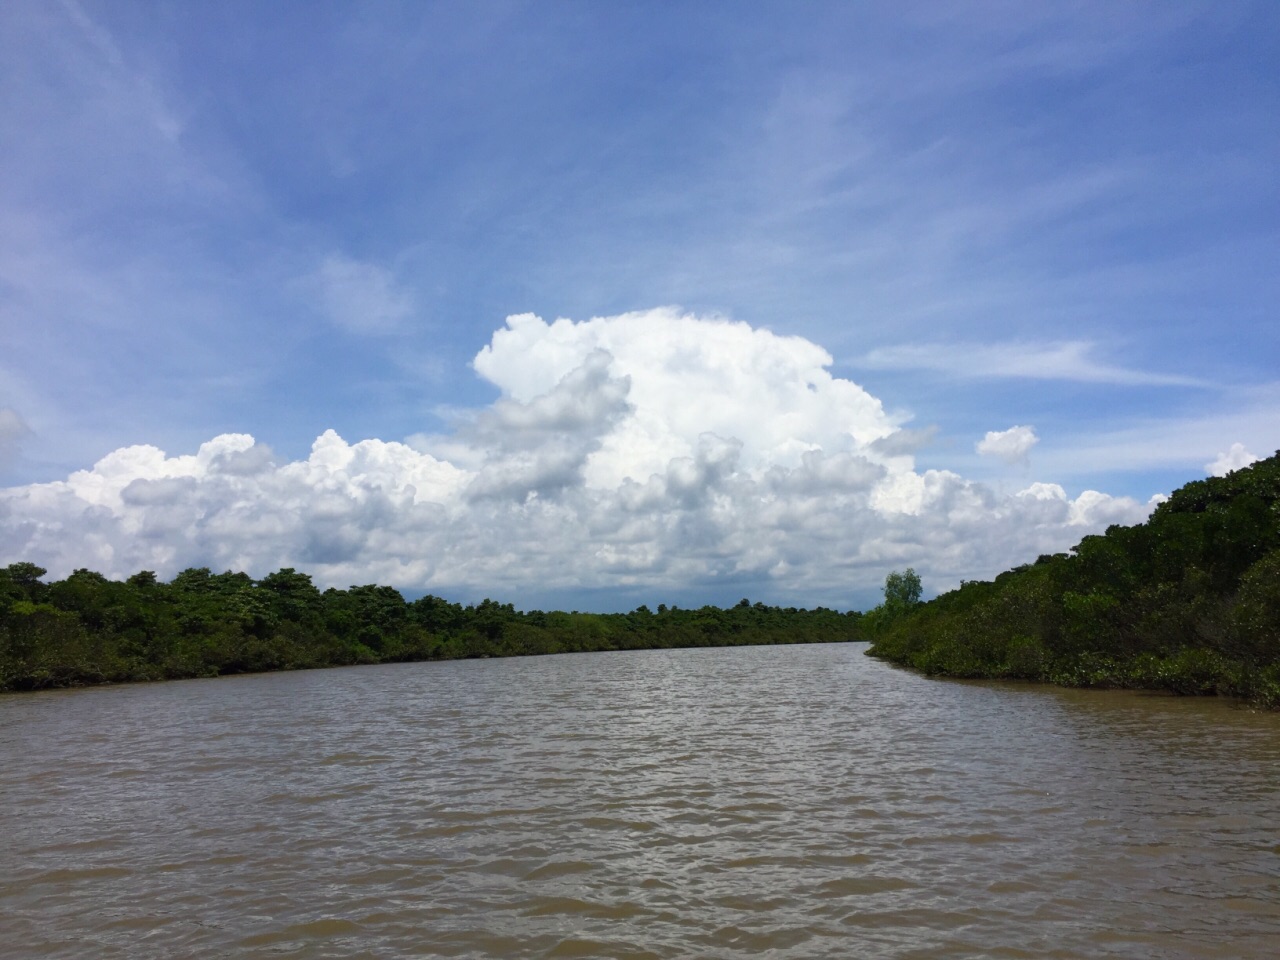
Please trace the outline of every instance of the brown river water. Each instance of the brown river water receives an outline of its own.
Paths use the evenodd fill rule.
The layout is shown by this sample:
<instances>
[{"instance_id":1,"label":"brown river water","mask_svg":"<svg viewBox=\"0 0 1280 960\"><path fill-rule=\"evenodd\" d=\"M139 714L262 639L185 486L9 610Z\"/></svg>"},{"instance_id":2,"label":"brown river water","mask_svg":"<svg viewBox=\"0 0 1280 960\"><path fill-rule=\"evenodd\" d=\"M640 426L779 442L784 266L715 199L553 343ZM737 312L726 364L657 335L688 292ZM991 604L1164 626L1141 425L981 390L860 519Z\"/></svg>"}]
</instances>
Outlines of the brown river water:
<instances>
[{"instance_id":1,"label":"brown river water","mask_svg":"<svg viewBox=\"0 0 1280 960\"><path fill-rule=\"evenodd\" d=\"M1280 718L1212 700L928 680L863 657L864 644L590 654L366 667L0 697L0 957L134 958L273 957L677 958L1280 957Z\"/></svg>"}]
</instances>

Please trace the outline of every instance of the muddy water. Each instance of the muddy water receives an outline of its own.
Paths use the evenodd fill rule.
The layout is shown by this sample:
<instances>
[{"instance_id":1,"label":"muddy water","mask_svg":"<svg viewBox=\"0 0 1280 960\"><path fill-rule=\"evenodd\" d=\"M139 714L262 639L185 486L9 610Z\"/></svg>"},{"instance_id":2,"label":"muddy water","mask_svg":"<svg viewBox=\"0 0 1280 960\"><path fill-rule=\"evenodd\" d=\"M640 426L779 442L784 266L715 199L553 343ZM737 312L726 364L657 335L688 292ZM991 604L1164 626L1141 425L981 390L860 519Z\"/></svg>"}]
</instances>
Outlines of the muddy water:
<instances>
[{"instance_id":1,"label":"muddy water","mask_svg":"<svg viewBox=\"0 0 1280 960\"><path fill-rule=\"evenodd\" d=\"M603 654L373 667L0 697L0 953L5 957L776 957L1272 957L1280 950L1280 716L1250 713L1221 702L930 681L870 661L860 644Z\"/></svg>"}]
</instances>

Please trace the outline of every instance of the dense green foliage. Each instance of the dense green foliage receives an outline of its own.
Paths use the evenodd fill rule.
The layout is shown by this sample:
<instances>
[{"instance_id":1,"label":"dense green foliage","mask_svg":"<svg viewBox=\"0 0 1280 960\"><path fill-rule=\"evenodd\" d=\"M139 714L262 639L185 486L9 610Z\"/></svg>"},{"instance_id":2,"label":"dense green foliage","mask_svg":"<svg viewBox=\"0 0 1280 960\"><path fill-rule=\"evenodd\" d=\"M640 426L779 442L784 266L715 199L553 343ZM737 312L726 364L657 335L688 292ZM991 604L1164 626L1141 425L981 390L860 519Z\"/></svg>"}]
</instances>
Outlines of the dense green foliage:
<instances>
[{"instance_id":1,"label":"dense green foliage","mask_svg":"<svg viewBox=\"0 0 1280 960\"><path fill-rule=\"evenodd\" d=\"M912 567L903 572L894 571L886 577L883 603L867 613L862 625L864 633L869 636L879 636L884 634L890 626L915 609L921 601L922 591L922 580Z\"/></svg>"},{"instance_id":2,"label":"dense green foliage","mask_svg":"<svg viewBox=\"0 0 1280 960\"><path fill-rule=\"evenodd\" d=\"M430 595L408 603L395 588L373 585L319 591L308 575L286 568L256 581L242 573L214 574L204 568L185 570L167 584L147 570L119 583L82 568L58 583L42 583L45 570L27 562L0 568L0 690L18 690L380 662L654 648L857 640L859 614L772 607L743 601L729 609L708 607L688 611L660 605L656 613L643 606L625 615L526 611L489 600L465 607Z\"/></svg>"},{"instance_id":3,"label":"dense green foliage","mask_svg":"<svg viewBox=\"0 0 1280 960\"><path fill-rule=\"evenodd\" d=\"M887 592L885 605L868 614L864 625L873 642L870 654L935 675L1030 679L1066 685L1163 689L1182 694L1236 695L1270 707L1280 707L1280 453L1227 476L1189 483L1160 504L1146 523L1130 527L1112 526L1104 535L1085 537L1070 554L1049 555L998 576L994 582L970 582L927 603L892 607Z\"/></svg>"}]
</instances>

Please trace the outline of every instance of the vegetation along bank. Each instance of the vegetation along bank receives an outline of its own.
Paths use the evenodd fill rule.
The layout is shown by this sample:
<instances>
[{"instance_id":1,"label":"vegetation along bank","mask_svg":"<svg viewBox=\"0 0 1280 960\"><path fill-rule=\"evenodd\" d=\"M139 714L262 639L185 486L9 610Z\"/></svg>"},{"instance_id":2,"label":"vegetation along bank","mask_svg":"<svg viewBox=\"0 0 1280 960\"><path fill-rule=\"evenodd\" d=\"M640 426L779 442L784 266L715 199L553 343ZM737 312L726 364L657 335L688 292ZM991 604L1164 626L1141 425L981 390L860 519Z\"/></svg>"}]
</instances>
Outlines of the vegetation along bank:
<instances>
[{"instance_id":1,"label":"vegetation along bank","mask_svg":"<svg viewBox=\"0 0 1280 960\"><path fill-rule=\"evenodd\" d=\"M287 568L256 581L244 573L213 573L205 568L187 569L166 584L146 570L120 582L82 568L58 582L43 583L44 569L28 562L0 568L0 691L8 691L385 662L657 648L849 641L858 638L859 614L754 605L745 600L728 610L707 606L692 611L660 605L655 613L643 605L627 615L526 611L489 600L466 607L431 595L409 602L394 588L374 585L319 591L307 574Z\"/></svg>"},{"instance_id":2,"label":"vegetation along bank","mask_svg":"<svg viewBox=\"0 0 1280 960\"><path fill-rule=\"evenodd\" d=\"M1112 526L1103 535L1086 537L1068 554L1049 555L1000 575L992 582L964 582L961 587L922 604L914 572L890 575L884 604L866 615L862 626L872 643L868 654L932 675L1035 680L1070 686L1160 689L1182 694L1220 694L1243 698L1259 705L1280 709L1280 453L1229 475L1188 483L1158 507L1146 523L1130 527Z\"/></svg>"}]
</instances>

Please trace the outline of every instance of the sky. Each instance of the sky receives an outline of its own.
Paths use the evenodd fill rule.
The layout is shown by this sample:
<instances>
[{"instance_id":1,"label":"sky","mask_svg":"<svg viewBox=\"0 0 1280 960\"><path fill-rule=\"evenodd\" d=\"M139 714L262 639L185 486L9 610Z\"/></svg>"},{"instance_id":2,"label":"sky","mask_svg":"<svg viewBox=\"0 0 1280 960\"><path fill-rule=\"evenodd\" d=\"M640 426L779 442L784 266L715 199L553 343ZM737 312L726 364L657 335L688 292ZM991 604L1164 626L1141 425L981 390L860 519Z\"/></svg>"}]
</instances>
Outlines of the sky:
<instances>
[{"instance_id":1,"label":"sky","mask_svg":"<svg viewBox=\"0 0 1280 960\"><path fill-rule=\"evenodd\" d=\"M1280 7L1273 3L760 2L192 3L11 0L0 8L0 565L30 559L60 577L81 566L120 578L142 569L307 570L322 587L376 582L464 601L597 610L751 601L862 610L876 603L886 573L912 565L930 596L1146 517L1162 495L1191 480L1241 467L1280 448Z\"/></svg>"}]
</instances>

